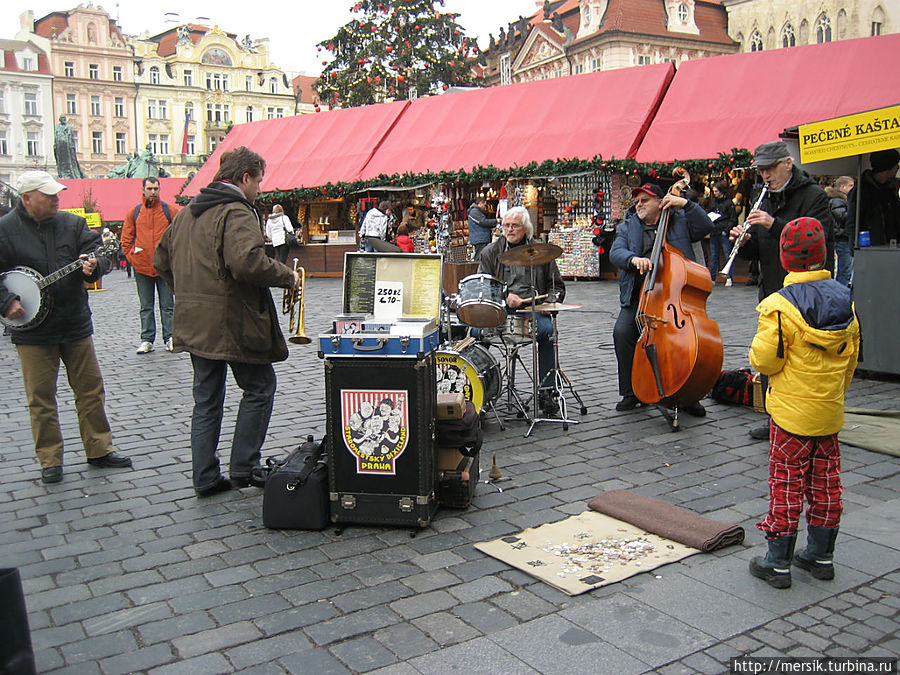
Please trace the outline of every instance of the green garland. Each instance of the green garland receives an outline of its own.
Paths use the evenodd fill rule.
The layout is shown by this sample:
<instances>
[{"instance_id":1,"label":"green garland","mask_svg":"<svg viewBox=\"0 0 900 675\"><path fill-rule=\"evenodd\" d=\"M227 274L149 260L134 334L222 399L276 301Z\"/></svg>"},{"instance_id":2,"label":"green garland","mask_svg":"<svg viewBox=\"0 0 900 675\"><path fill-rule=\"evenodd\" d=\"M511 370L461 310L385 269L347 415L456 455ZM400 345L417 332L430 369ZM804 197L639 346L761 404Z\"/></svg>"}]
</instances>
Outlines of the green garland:
<instances>
[{"instance_id":1,"label":"green garland","mask_svg":"<svg viewBox=\"0 0 900 675\"><path fill-rule=\"evenodd\" d=\"M720 153L717 159L664 163L642 163L629 159L624 160L595 158L590 160L573 159L549 160L539 163L533 162L521 167L499 169L493 166L478 166L470 171L445 171L436 173L380 175L376 178L364 181L329 183L323 186L266 192L259 195L258 201L263 204L282 203L288 198L301 202L322 199L338 199L373 188L388 185L400 187L411 187L416 185L438 183L453 184L528 178L535 176L556 176L593 171L603 171L620 174L635 174L653 179L672 175L672 171L676 166L683 167L691 174L725 173L737 167L749 167L753 154L745 149L733 148L730 153Z\"/></svg>"},{"instance_id":2,"label":"green garland","mask_svg":"<svg viewBox=\"0 0 900 675\"><path fill-rule=\"evenodd\" d=\"M733 168L750 166L753 154L745 149L733 148L730 153L720 153L717 159L677 161L669 163L641 163L631 159L619 160L614 158L605 160L598 156L590 160L573 159L549 160L540 163L532 162L524 166L506 169L499 169L493 166L477 166L471 171L445 171L436 173L380 175L376 178L364 181L329 183L323 186L266 192L259 195L258 202L264 205L279 203L284 204L288 199L298 203L323 199L340 199L356 193L383 186L411 187L424 184L443 183L448 184L521 179L537 176L560 176L569 174L598 171L620 174L633 174L652 179L671 176L676 166L685 168L690 174L720 174L730 172ZM176 201L182 204L189 202L188 197L179 196Z\"/></svg>"}]
</instances>

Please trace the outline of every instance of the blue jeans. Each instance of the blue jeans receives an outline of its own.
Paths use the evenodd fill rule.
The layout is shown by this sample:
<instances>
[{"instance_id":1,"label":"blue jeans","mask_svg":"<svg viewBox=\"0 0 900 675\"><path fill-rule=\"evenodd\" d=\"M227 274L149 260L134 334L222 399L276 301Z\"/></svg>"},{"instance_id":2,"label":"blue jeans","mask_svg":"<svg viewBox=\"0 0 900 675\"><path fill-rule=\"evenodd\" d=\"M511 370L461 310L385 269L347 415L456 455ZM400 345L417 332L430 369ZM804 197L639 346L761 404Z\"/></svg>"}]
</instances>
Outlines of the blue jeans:
<instances>
[{"instance_id":1,"label":"blue jeans","mask_svg":"<svg viewBox=\"0 0 900 675\"><path fill-rule=\"evenodd\" d=\"M261 451L271 416L276 388L276 374L271 364L250 364L212 360L191 354L193 370L193 391L194 405L191 422L191 443L194 489L199 490L211 487L220 476L219 461L216 454L221 428L226 387L226 372L229 367L243 394L238 410L233 437L230 460L230 476L247 478L260 461Z\"/></svg>"},{"instance_id":2,"label":"blue jeans","mask_svg":"<svg viewBox=\"0 0 900 675\"><path fill-rule=\"evenodd\" d=\"M544 387L553 386L553 380L544 381L547 375L555 365L554 351L552 342L553 326L551 317L538 312L537 317L538 366L539 378L539 386ZM476 339L481 337L481 328L472 328L471 333ZM508 315L525 316L530 319L531 314L520 314L513 310L507 309Z\"/></svg>"},{"instance_id":3,"label":"blue jeans","mask_svg":"<svg viewBox=\"0 0 900 675\"><path fill-rule=\"evenodd\" d=\"M853 270L853 259L851 243L847 240L835 240L834 245L837 263L835 278L841 284L849 288Z\"/></svg>"},{"instance_id":4,"label":"blue jeans","mask_svg":"<svg viewBox=\"0 0 900 675\"><path fill-rule=\"evenodd\" d=\"M710 235L709 239L710 259L710 265L709 267L712 279L715 283L719 269L718 256L720 246L724 255L723 260L727 260L731 252L732 245L728 238L727 234ZM733 274L730 274L728 278L733 278Z\"/></svg>"},{"instance_id":5,"label":"blue jeans","mask_svg":"<svg viewBox=\"0 0 900 675\"><path fill-rule=\"evenodd\" d=\"M135 281L140 304L141 334L141 341L154 343L156 335L156 323L154 313L154 290L159 297L160 317L163 333L163 340L167 341L172 335L172 323L174 300L173 293L161 277L154 277L142 274L135 270Z\"/></svg>"}]
</instances>

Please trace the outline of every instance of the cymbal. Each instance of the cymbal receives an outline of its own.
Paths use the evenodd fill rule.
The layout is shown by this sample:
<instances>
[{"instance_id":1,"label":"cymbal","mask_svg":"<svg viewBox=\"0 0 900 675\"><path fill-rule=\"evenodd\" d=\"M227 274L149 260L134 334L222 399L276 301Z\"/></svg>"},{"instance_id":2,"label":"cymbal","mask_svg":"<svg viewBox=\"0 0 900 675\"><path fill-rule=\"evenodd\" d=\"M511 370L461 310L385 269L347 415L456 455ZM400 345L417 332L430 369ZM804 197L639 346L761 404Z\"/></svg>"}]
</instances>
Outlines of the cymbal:
<instances>
[{"instance_id":1,"label":"cymbal","mask_svg":"<svg viewBox=\"0 0 900 675\"><path fill-rule=\"evenodd\" d=\"M549 262L561 256L563 251L559 246L549 243L536 243L538 242L515 247L502 254L499 259L504 265L515 266L533 266Z\"/></svg>"},{"instance_id":2,"label":"cymbal","mask_svg":"<svg viewBox=\"0 0 900 675\"><path fill-rule=\"evenodd\" d=\"M576 309L582 308L582 305L578 304L569 304L554 302L546 303L539 304L534 307L534 312L552 312ZM516 310L520 313L530 313L533 309L530 307L529 307Z\"/></svg>"}]
</instances>

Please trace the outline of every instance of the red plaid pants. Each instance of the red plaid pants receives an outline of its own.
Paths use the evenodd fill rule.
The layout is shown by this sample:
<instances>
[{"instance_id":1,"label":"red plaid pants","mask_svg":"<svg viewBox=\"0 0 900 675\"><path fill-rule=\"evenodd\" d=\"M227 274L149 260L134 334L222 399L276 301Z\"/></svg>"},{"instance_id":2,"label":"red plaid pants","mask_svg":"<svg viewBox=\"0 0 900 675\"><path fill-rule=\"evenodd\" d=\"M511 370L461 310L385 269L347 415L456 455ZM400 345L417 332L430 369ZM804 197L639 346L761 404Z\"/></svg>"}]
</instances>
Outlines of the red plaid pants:
<instances>
[{"instance_id":1,"label":"red plaid pants","mask_svg":"<svg viewBox=\"0 0 900 675\"><path fill-rule=\"evenodd\" d=\"M756 526L770 537L796 534L805 496L807 503L806 520L809 525L830 528L838 527L842 511L841 458L837 434L819 437L799 437L789 433L770 420L769 485L770 494L768 515Z\"/></svg>"}]
</instances>

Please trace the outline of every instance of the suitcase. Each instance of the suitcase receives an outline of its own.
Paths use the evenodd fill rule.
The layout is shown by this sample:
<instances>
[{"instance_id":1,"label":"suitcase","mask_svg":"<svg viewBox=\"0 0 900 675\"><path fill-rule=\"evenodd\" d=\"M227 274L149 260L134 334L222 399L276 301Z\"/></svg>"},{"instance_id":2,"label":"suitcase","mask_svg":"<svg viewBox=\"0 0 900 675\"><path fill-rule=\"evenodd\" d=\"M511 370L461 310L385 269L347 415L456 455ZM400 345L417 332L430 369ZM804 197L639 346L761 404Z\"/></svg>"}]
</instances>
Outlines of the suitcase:
<instances>
[{"instance_id":1,"label":"suitcase","mask_svg":"<svg viewBox=\"0 0 900 675\"><path fill-rule=\"evenodd\" d=\"M423 335L395 335L382 332L361 332L353 334L327 334L319 336L319 358L352 358L369 357L420 358L426 353L434 351L438 345L438 332L436 328Z\"/></svg>"},{"instance_id":2,"label":"suitcase","mask_svg":"<svg viewBox=\"0 0 900 675\"><path fill-rule=\"evenodd\" d=\"M436 394L435 354L430 352L417 358L363 357L325 359L325 371L330 512L333 523L426 527L437 509L435 490L435 416Z\"/></svg>"},{"instance_id":3,"label":"suitcase","mask_svg":"<svg viewBox=\"0 0 900 675\"><path fill-rule=\"evenodd\" d=\"M464 509L470 506L480 477L479 454L472 456L465 456L455 449L451 448L439 448L438 453L438 466L437 497L439 505L445 507Z\"/></svg>"},{"instance_id":4,"label":"suitcase","mask_svg":"<svg viewBox=\"0 0 900 675\"><path fill-rule=\"evenodd\" d=\"M330 506L328 496L328 470L322 442L314 442L311 435L307 441L290 453L281 463L277 463L266 479L263 495L263 523L266 528L275 529L323 530L328 526Z\"/></svg>"}]
</instances>

